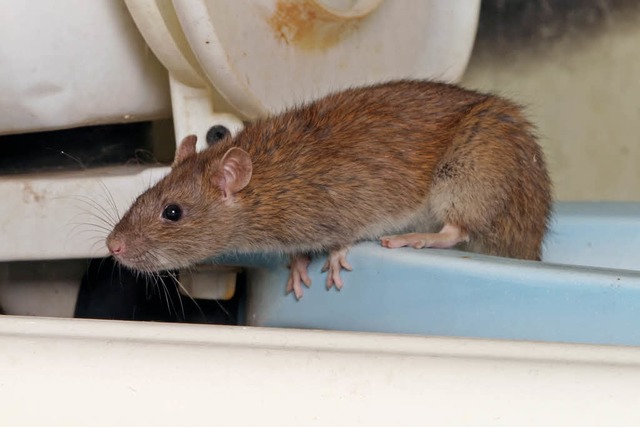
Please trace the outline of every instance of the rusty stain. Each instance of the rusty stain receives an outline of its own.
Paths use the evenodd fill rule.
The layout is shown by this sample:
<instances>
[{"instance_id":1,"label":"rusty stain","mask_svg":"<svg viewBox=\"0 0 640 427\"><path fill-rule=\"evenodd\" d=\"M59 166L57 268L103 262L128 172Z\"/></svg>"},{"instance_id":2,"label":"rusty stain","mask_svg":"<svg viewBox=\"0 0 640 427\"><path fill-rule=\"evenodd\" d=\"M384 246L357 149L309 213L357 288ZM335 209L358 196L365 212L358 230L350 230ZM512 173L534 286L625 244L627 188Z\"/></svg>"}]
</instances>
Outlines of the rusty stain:
<instances>
[{"instance_id":1,"label":"rusty stain","mask_svg":"<svg viewBox=\"0 0 640 427\"><path fill-rule=\"evenodd\" d=\"M267 21L278 39L289 45L295 45L304 50L325 50L334 46L354 31L359 24L360 19L342 19L334 17L325 11L314 2L309 0L279 0L274 13L269 17Z\"/></svg>"},{"instance_id":2,"label":"rusty stain","mask_svg":"<svg viewBox=\"0 0 640 427\"><path fill-rule=\"evenodd\" d=\"M34 202L38 203L44 200L45 195L33 189L30 183L24 183L23 186L23 201L26 203L30 203Z\"/></svg>"}]
</instances>

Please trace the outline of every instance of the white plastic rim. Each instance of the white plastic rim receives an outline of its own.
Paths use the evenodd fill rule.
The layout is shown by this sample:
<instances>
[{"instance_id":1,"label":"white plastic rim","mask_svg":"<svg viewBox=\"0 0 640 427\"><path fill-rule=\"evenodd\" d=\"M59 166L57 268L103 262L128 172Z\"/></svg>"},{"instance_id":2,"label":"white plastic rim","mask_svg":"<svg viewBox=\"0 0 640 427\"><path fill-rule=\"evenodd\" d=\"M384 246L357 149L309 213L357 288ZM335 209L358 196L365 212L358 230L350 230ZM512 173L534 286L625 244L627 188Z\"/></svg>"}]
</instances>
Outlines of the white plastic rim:
<instances>
[{"instance_id":1,"label":"white plastic rim","mask_svg":"<svg viewBox=\"0 0 640 427\"><path fill-rule=\"evenodd\" d=\"M170 1L142 0L125 0L126 5L135 23L147 42L150 48L163 65L170 71L173 78L178 79L184 84L196 87L205 87L207 84L205 79L183 33L172 5Z\"/></svg>"},{"instance_id":2,"label":"white plastic rim","mask_svg":"<svg viewBox=\"0 0 640 427\"><path fill-rule=\"evenodd\" d=\"M174 0L173 3L185 34L190 44L211 84L234 106L242 116L253 118L266 115L267 111L260 101L254 95L247 86L238 80L236 71L227 57L226 49L219 37L219 28L213 26L208 19L208 11L205 3L200 1ZM194 39L198 39L197 43L207 46L204 52L194 45ZM229 21L233 20L233 15L229 15L221 19ZM262 67L266 68L271 65L265 62Z\"/></svg>"},{"instance_id":3,"label":"white plastic rim","mask_svg":"<svg viewBox=\"0 0 640 427\"><path fill-rule=\"evenodd\" d=\"M223 96L219 94L208 80L189 46L170 0L159 1L153 0L126 0L126 4L134 20L150 47L169 72L175 135L177 144L187 135L194 134L198 137L197 150L200 151L206 148L206 134L211 125L224 125L234 134L243 127L237 111L228 105Z\"/></svg>"},{"instance_id":4,"label":"white plastic rim","mask_svg":"<svg viewBox=\"0 0 640 427\"><path fill-rule=\"evenodd\" d=\"M215 424L299 426L513 426L639 426L640 349L635 348L590 346L316 331L151 323L5 317L0 317L0 426L82 426L147 425L172 427L209 420Z\"/></svg>"}]
</instances>

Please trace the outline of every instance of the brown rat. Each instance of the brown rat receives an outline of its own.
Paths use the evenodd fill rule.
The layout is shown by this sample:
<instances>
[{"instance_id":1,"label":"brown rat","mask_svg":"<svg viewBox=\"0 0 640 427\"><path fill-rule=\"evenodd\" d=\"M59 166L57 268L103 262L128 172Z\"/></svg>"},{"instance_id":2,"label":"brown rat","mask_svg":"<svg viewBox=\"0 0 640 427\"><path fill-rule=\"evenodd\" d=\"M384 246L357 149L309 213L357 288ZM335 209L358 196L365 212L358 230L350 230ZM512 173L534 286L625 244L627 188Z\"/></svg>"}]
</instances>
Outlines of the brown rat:
<instances>
[{"instance_id":1,"label":"brown rat","mask_svg":"<svg viewBox=\"0 0 640 427\"><path fill-rule=\"evenodd\" d=\"M291 272L287 289L302 297L302 284L310 285L307 269L310 253L329 251L327 286L341 288L340 269L351 269L345 258L350 246L362 240L379 239L388 249L403 246L448 248L457 245L472 252L539 261L551 207L551 186L541 149L520 107L506 99L442 83L404 80L341 91L287 112L251 123L234 138L228 137L197 154L193 135L181 143L171 173L137 199L107 238L107 247L119 262L131 268L147 272L185 267L210 256L231 252L281 252L291 255Z\"/></svg>"}]
</instances>

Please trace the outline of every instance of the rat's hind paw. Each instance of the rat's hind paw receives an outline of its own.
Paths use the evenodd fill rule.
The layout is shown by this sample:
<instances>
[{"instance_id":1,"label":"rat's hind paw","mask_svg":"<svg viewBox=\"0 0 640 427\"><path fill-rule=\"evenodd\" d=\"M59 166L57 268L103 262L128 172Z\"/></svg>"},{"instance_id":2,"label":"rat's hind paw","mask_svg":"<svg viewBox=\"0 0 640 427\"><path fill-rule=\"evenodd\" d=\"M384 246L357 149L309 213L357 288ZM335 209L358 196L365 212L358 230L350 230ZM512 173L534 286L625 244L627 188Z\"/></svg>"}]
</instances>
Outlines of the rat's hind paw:
<instances>
[{"instance_id":1,"label":"rat's hind paw","mask_svg":"<svg viewBox=\"0 0 640 427\"><path fill-rule=\"evenodd\" d=\"M388 248L396 248L408 246L418 249L426 247L435 248L450 248L461 242L465 242L469 240L468 234L459 227L446 223L439 233L411 233L399 235L385 236L381 238L381 245Z\"/></svg>"},{"instance_id":2,"label":"rat's hind paw","mask_svg":"<svg viewBox=\"0 0 640 427\"><path fill-rule=\"evenodd\" d=\"M290 274L287 282L286 291L286 295L293 291L295 296L298 300L302 298L303 294L302 284L309 288L311 284L311 279L309 278L307 268L310 262L310 258L305 255L295 255L291 257L290 270Z\"/></svg>"},{"instance_id":3,"label":"rat's hind paw","mask_svg":"<svg viewBox=\"0 0 640 427\"><path fill-rule=\"evenodd\" d=\"M352 272L352 267L348 262L346 258L349 249L348 247L337 250L334 250L330 252L327 260L322 268L322 272L327 272L328 270L326 284L328 290L334 285L339 291L343 286L343 282L340 275L341 268Z\"/></svg>"}]
</instances>

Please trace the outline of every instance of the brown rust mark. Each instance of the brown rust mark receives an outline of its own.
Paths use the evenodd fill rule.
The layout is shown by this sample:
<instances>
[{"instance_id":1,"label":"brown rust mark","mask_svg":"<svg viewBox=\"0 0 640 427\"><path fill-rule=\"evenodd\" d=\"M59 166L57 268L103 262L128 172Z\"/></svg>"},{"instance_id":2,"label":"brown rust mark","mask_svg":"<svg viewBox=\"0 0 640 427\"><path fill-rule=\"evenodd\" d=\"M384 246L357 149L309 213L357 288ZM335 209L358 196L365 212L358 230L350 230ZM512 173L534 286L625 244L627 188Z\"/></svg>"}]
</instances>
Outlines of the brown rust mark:
<instances>
[{"instance_id":1,"label":"brown rust mark","mask_svg":"<svg viewBox=\"0 0 640 427\"><path fill-rule=\"evenodd\" d=\"M341 19L330 14L311 0L278 0L274 14L266 19L277 38L288 45L294 45L304 50L310 51L315 50L325 50L334 46L353 32L360 23L360 18Z\"/></svg>"},{"instance_id":2,"label":"brown rust mark","mask_svg":"<svg viewBox=\"0 0 640 427\"><path fill-rule=\"evenodd\" d=\"M46 195L35 190L30 183L27 182L23 184L23 203L32 203L34 202L39 203L43 201Z\"/></svg>"}]
</instances>

